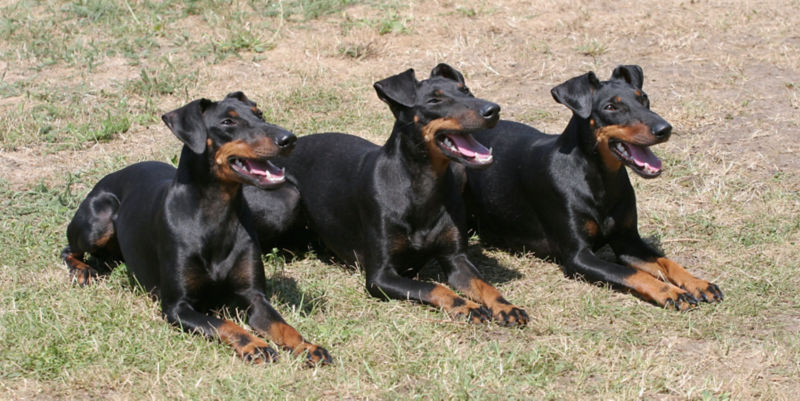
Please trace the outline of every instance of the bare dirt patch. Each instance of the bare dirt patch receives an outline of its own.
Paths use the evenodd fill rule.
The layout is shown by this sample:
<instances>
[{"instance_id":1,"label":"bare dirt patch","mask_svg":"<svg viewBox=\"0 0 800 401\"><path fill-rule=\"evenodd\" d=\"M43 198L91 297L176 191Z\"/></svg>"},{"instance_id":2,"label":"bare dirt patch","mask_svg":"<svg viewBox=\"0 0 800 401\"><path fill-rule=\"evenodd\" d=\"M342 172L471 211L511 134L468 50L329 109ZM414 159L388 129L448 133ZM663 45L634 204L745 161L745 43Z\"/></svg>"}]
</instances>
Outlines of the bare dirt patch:
<instances>
[{"instance_id":1,"label":"bare dirt patch","mask_svg":"<svg viewBox=\"0 0 800 401\"><path fill-rule=\"evenodd\" d=\"M353 81L358 95L370 99L367 106L378 111L383 109L370 88L372 82L412 66L422 78L437 62L449 62L464 72L474 93L501 103L505 118L525 120L557 134L567 121L569 113L550 99L549 88L575 75L592 69L604 78L617 63L642 64L653 106L676 126L675 144L694 146L700 154L716 149L729 155L733 162L751 167L761 179L782 171L794 177L800 168L794 137L799 125L794 117L800 104L800 55L797 37L788 29L796 23L794 13L785 13L778 2L757 8L738 3L693 2L650 7L633 2L609 4L547 2L533 6L528 2L506 1L468 5L457 2L411 3L399 19L407 25L404 33L380 35L376 25L391 16L386 11L366 6L350 7L340 14L301 24L286 23L275 28L275 48L262 54L246 53L218 64L198 64L199 79L191 97L217 97L229 91L244 89L257 99L303 86L329 87L333 83ZM64 154L43 155L32 148L4 154L5 166L25 165L26 171L8 179L16 183L35 182L52 171ZM140 73L121 58L110 58L84 78L100 89ZM139 133L132 133L125 138L101 148L113 153L115 145L130 153L129 141ZM371 48L366 57L348 57L342 46ZM199 34L197 17L189 17L190 33ZM6 67L10 76L24 75L25 71ZM702 137L696 141L683 141L682 135ZM70 74L55 70L56 75Z\"/></svg>"}]
</instances>

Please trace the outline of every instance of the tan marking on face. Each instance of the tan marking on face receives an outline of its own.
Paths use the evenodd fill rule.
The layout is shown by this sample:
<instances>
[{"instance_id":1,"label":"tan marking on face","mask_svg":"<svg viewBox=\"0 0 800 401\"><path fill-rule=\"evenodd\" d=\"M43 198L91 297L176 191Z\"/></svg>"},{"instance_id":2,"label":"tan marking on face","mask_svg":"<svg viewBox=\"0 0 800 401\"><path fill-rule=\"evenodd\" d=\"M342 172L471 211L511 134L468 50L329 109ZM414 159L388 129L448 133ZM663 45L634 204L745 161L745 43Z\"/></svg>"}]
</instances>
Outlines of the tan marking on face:
<instances>
[{"instance_id":1,"label":"tan marking on face","mask_svg":"<svg viewBox=\"0 0 800 401\"><path fill-rule=\"evenodd\" d=\"M235 110L231 110L227 113L230 117L234 117L234 118L239 116L238 112L235 111Z\"/></svg>"},{"instance_id":2,"label":"tan marking on face","mask_svg":"<svg viewBox=\"0 0 800 401\"><path fill-rule=\"evenodd\" d=\"M652 133L647 125L640 123L630 125L610 125L595 129L594 133L596 137L598 150L608 171L615 172L621 167L623 163L612 152L609 146L609 140L614 139L640 146L650 146L658 141Z\"/></svg>"},{"instance_id":3,"label":"tan marking on face","mask_svg":"<svg viewBox=\"0 0 800 401\"><path fill-rule=\"evenodd\" d=\"M237 174L233 171L229 163L230 157L236 157L246 159L255 159L269 157L277 155L280 150L270 138L262 138L254 144L249 143L243 140L237 140L225 143L216 150L214 157L215 164L213 170L217 177L224 181L242 183Z\"/></svg>"},{"instance_id":4,"label":"tan marking on face","mask_svg":"<svg viewBox=\"0 0 800 401\"><path fill-rule=\"evenodd\" d=\"M441 175L446 169L450 161L448 157L444 155L439 147L436 143L435 138L436 133L442 130L457 131L464 129L458 119L452 118L439 118L432 121L422 127L422 131L423 139L426 145L433 169L436 174Z\"/></svg>"},{"instance_id":5,"label":"tan marking on face","mask_svg":"<svg viewBox=\"0 0 800 401\"><path fill-rule=\"evenodd\" d=\"M613 98L614 102L619 103L621 102L621 97L617 96Z\"/></svg>"},{"instance_id":6,"label":"tan marking on face","mask_svg":"<svg viewBox=\"0 0 800 401\"><path fill-rule=\"evenodd\" d=\"M634 90L636 91L634 92L637 97L642 95L642 92L638 90Z\"/></svg>"}]
</instances>

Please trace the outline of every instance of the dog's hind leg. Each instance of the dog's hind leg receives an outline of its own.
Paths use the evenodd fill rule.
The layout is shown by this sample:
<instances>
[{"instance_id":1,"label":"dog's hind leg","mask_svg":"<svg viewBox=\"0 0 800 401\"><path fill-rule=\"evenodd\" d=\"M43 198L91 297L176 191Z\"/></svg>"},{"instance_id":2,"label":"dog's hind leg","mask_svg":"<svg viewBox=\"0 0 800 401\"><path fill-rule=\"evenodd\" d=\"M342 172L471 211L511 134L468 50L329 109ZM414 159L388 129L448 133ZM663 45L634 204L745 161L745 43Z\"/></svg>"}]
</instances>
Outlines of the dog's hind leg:
<instances>
[{"instance_id":1,"label":"dog's hind leg","mask_svg":"<svg viewBox=\"0 0 800 401\"><path fill-rule=\"evenodd\" d=\"M114 226L114 219L120 203L118 198L110 192L100 191L95 194L94 190L81 204L67 229L68 246L63 249L61 256L68 268L71 278L81 285L88 285L99 275L98 268L102 272L107 271L105 263L121 259L116 241L116 234ZM86 252L90 254L98 261L96 266L91 266L84 260Z\"/></svg>"}]
</instances>

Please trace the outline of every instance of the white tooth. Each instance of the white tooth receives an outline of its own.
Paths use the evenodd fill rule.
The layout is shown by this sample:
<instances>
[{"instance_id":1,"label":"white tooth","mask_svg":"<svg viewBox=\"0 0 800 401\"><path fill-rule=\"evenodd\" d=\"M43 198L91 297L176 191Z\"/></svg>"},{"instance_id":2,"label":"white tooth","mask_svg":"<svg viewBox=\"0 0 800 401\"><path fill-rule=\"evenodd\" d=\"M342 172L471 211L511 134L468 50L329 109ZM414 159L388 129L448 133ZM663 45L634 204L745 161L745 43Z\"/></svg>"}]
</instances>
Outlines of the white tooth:
<instances>
[{"instance_id":1,"label":"white tooth","mask_svg":"<svg viewBox=\"0 0 800 401\"><path fill-rule=\"evenodd\" d=\"M491 147L487 150L489 150L489 155L492 155L493 153L493 148Z\"/></svg>"}]
</instances>

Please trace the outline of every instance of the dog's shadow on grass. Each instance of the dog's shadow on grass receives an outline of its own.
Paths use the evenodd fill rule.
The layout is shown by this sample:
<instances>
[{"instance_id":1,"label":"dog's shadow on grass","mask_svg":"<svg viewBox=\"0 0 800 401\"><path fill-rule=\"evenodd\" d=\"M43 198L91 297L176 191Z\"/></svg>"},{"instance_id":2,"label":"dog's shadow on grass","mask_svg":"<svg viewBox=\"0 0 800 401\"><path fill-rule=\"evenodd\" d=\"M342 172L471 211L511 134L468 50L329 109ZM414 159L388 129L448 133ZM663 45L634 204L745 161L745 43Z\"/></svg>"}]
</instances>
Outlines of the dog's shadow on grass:
<instances>
[{"instance_id":1,"label":"dog's shadow on grass","mask_svg":"<svg viewBox=\"0 0 800 401\"><path fill-rule=\"evenodd\" d=\"M496 259L484 253L484 248L478 245L470 245L466 251L468 258L473 264L484 279L488 282L494 284L501 284L522 278L522 274L516 270L508 267L502 264ZM430 280L447 283L447 277L439 265L435 262L430 262L419 272L419 279L426 281Z\"/></svg>"},{"instance_id":2,"label":"dog's shadow on grass","mask_svg":"<svg viewBox=\"0 0 800 401\"><path fill-rule=\"evenodd\" d=\"M277 303L284 304L298 311L305 316L312 314L314 310L323 307L325 303L325 299L323 293L312 291L304 291L300 289L295 279L287 276L279 270L267 277L266 281L265 294L268 300L274 297ZM102 272L102 276L111 276L111 279L117 281L121 286L138 293L147 294L154 302L158 301L157 297L143 288L136 279L129 271L124 264L118 264L107 271ZM230 315L236 315L229 305L220 305L212 308L221 310Z\"/></svg>"},{"instance_id":3,"label":"dog's shadow on grass","mask_svg":"<svg viewBox=\"0 0 800 401\"><path fill-rule=\"evenodd\" d=\"M304 291L299 288L296 279L284 275L282 271L277 271L267 278L265 292L268 299L275 298L279 303L287 305L293 309L295 309L305 316L309 315L323 307L326 301L324 294L314 291Z\"/></svg>"}]
</instances>

